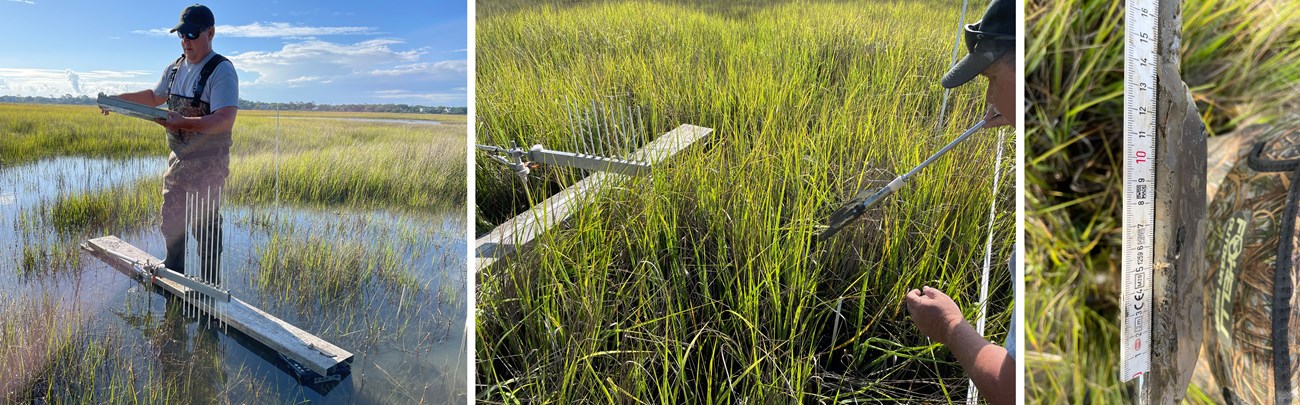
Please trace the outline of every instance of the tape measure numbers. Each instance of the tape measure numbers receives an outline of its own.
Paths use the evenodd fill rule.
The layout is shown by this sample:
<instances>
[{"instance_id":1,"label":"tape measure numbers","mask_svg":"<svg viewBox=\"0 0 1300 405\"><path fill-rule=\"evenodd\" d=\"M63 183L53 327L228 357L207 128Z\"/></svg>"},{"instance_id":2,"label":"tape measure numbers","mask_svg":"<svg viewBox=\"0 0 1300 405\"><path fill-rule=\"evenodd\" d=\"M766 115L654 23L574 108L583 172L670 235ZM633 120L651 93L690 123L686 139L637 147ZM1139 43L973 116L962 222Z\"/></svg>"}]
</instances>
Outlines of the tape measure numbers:
<instances>
[{"instance_id":1,"label":"tape measure numbers","mask_svg":"<svg viewBox=\"0 0 1300 405\"><path fill-rule=\"evenodd\" d=\"M1158 0L1129 0L1126 6L1125 28L1126 32L1124 91L1125 96L1124 117L1124 149L1122 243L1122 291L1120 381L1128 381L1141 376L1150 370L1150 350L1152 310L1152 271L1154 260L1155 181L1156 94L1158 53Z\"/></svg>"}]
</instances>

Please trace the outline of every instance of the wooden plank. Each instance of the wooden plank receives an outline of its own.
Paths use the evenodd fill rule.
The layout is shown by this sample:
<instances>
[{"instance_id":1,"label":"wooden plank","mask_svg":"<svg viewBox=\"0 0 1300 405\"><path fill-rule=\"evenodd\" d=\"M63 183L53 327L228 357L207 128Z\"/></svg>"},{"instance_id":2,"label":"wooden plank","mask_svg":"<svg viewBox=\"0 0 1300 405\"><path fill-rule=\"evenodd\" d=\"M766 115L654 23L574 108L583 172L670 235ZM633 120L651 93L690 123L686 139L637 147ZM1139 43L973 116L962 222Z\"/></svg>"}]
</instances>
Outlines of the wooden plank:
<instances>
[{"instance_id":1,"label":"wooden plank","mask_svg":"<svg viewBox=\"0 0 1300 405\"><path fill-rule=\"evenodd\" d=\"M568 218L590 196L610 183L623 179L627 176L606 172L596 172L548 199L500 225L475 241L476 269L480 271L490 266L498 259L529 245L540 235ZM664 161L710 135L713 129L687 124L683 124L632 153L630 160L641 161L654 165Z\"/></svg>"},{"instance_id":2,"label":"wooden plank","mask_svg":"<svg viewBox=\"0 0 1300 405\"><path fill-rule=\"evenodd\" d=\"M261 343L283 354L322 376L330 375L341 364L350 362L353 354L232 296L230 301L217 303L211 313L219 319ZM142 282L148 282L134 266L161 263L159 259L111 235L89 240L86 244L92 254L128 275ZM186 295L192 290L176 281L162 278L152 278L153 283L181 299L189 300Z\"/></svg>"}]
</instances>

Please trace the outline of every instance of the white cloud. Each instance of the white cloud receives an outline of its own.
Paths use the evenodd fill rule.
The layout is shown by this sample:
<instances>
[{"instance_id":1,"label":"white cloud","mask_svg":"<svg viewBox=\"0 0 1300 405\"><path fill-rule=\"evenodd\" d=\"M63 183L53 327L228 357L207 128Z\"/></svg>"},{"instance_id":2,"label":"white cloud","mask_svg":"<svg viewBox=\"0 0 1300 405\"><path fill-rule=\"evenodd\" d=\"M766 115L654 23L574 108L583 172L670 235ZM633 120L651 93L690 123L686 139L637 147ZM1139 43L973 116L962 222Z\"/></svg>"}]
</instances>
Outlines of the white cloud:
<instances>
[{"instance_id":1,"label":"white cloud","mask_svg":"<svg viewBox=\"0 0 1300 405\"><path fill-rule=\"evenodd\" d=\"M397 65L390 69L377 69L370 72L371 75L380 76L396 76L419 75L423 78L439 79L443 79L455 77L463 77L467 72L467 60L445 60L443 61L415 63L411 64Z\"/></svg>"},{"instance_id":2,"label":"white cloud","mask_svg":"<svg viewBox=\"0 0 1300 405\"><path fill-rule=\"evenodd\" d=\"M32 0L7 0L9 1L35 5L36 3Z\"/></svg>"},{"instance_id":3,"label":"white cloud","mask_svg":"<svg viewBox=\"0 0 1300 405\"><path fill-rule=\"evenodd\" d=\"M356 75L382 69L393 69L394 64L417 64L421 51L395 51L389 47L403 42L390 39L376 39L349 45L315 40L286 44L278 51L253 51L236 54L230 57L238 69L255 73L259 76L252 84L287 84L291 81L307 77L315 79L329 79Z\"/></svg>"},{"instance_id":4,"label":"white cloud","mask_svg":"<svg viewBox=\"0 0 1300 405\"><path fill-rule=\"evenodd\" d=\"M264 38L282 37L289 38L301 38L332 35L371 35L378 34L373 27L324 27L295 25L291 23L277 22L264 23L259 21L250 24L233 26L229 25L216 25L217 36ZM169 32L172 28L159 28L155 29L133 31L133 33L160 36L171 36L176 34Z\"/></svg>"},{"instance_id":5,"label":"white cloud","mask_svg":"<svg viewBox=\"0 0 1300 405\"><path fill-rule=\"evenodd\" d=\"M309 76L303 76L285 81L286 84L293 86L315 82L321 81L321 77Z\"/></svg>"},{"instance_id":6,"label":"white cloud","mask_svg":"<svg viewBox=\"0 0 1300 405\"><path fill-rule=\"evenodd\" d=\"M76 72L70 69L0 68L0 95L60 97L65 94L92 96L100 92L112 94L154 88L159 73L136 70L116 71L99 70L84 72Z\"/></svg>"},{"instance_id":7,"label":"white cloud","mask_svg":"<svg viewBox=\"0 0 1300 405\"><path fill-rule=\"evenodd\" d=\"M65 69L65 76L74 90L74 94L81 94L80 77L77 73L70 69Z\"/></svg>"}]
</instances>

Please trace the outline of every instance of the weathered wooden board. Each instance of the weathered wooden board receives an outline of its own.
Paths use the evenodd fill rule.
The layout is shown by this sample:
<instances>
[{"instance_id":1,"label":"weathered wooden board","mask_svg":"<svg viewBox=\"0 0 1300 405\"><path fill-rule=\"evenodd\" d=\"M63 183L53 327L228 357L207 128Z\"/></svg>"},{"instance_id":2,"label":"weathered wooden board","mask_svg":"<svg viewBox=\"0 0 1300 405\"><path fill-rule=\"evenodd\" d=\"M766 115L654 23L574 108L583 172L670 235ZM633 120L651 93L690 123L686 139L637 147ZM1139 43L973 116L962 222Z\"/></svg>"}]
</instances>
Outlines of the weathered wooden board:
<instances>
[{"instance_id":1,"label":"weathered wooden board","mask_svg":"<svg viewBox=\"0 0 1300 405\"><path fill-rule=\"evenodd\" d=\"M212 313L217 318L259 342L283 354L322 376L329 375L341 364L350 362L353 354L232 296L229 303L217 303ZM145 283L151 280L142 280L139 273L134 269L134 265L160 263L159 259L114 236L107 236L89 240L86 244L92 254L126 274ZM156 278L151 282L181 299L187 300L186 295L190 289L172 280Z\"/></svg>"},{"instance_id":2,"label":"weathered wooden board","mask_svg":"<svg viewBox=\"0 0 1300 405\"><path fill-rule=\"evenodd\" d=\"M622 175L605 172L596 172L530 209L500 225L475 241L476 269L481 270L490 266L498 259L532 243L540 235L569 217L586 198L610 183L627 177ZM683 124L659 137L632 154L631 160L646 162L653 165L665 160L710 135L713 129L687 124Z\"/></svg>"}]
</instances>

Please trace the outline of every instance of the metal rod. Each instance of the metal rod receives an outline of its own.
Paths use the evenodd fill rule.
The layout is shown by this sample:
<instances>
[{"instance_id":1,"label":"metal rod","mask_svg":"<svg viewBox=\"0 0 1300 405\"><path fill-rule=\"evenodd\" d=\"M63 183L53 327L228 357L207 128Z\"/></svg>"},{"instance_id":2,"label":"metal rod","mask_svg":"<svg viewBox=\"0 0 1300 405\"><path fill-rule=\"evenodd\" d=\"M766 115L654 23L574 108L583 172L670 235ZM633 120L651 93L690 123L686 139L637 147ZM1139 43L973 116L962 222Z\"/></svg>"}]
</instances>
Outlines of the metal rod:
<instances>
[{"instance_id":1,"label":"metal rod","mask_svg":"<svg viewBox=\"0 0 1300 405\"><path fill-rule=\"evenodd\" d=\"M569 135L570 139L578 133L575 127L576 122L575 117L575 108L570 100L566 97L565 101L566 111L566 115L568 119L568 124L570 132Z\"/></svg>"},{"instance_id":2,"label":"metal rod","mask_svg":"<svg viewBox=\"0 0 1300 405\"><path fill-rule=\"evenodd\" d=\"M223 249L219 249L218 254L218 288L228 290L225 281L225 265ZM224 187L218 187L218 211L224 206ZM218 321L219 325L224 332L226 329L224 316L219 316ZM225 306L221 306L221 315L224 315ZM220 221L220 215L218 212L218 218Z\"/></svg>"},{"instance_id":3,"label":"metal rod","mask_svg":"<svg viewBox=\"0 0 1300 405\"><path fill-rule=\"evenodd\" d=\"M977 124L966 131L961 135L924 161L919 165L899 178L905 181L933 162L966 139L986 124L986 120L980 120Z\"/></svg>"},{"instance_id":4,"label":"metal rod","mask_svg":"<svg viewBox=\"0 0 1300 405\"><path fill-rule=\"evenodd\" d=\"M190 236L196 234L195 229L197 197L197 193L189 191L188 189L184 191L186 198L186 228L183 236L185 249L183 259L184 260L182 268L186 267L188 264L192 271L194 262L191 257L195 252L197 248L197 243L193 249L190 248ZM187 318L191 315L190 293L187 291L184 298L186 298L183 303L184 313Z\"/></svg>"},{"instance_id":5,"label":"metal rod","mask_svg":"<svg viewBox=\"0 0 1300 405\"><path fill-rule=\"evenodd\" d=\"M646 128L644 121L644 113L641 106L637 106L638 135L642 138L640 140L642 145L648 144L649 142L647 137L649 132Z\"/></svg>"},{"instance_id":6,"label":"metal rod","mask_svg":"<svg viewBox=\"0 0 1300 405\"><path fill-rule=\"evenodd\" d=\"M588 138L592 128L591 128L593 117L590 109L584 108L583 113L585 116L583 133L580 134L580 138L584 147L579 153L591 153L590 147L588 144Z\"/></svg>"}]
</instances>

